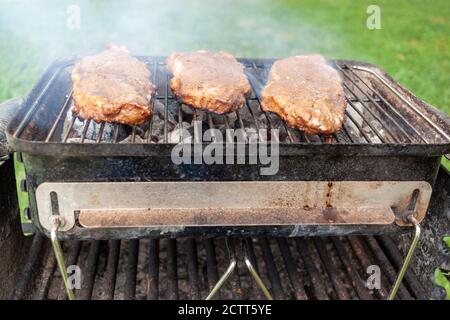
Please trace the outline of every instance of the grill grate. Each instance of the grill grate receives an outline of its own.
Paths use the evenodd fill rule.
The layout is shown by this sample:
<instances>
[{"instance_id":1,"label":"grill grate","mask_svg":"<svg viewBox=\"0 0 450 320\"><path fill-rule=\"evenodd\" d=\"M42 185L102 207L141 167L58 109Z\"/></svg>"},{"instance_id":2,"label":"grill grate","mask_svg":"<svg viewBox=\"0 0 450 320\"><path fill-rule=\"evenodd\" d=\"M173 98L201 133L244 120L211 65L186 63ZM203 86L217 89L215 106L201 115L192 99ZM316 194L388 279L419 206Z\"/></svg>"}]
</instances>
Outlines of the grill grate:
<instances>
[{"instance_id":1,"label":"grill grate","mask_svg":"<svg viewBox=\"0 0 450 320\"><path fill-rule=\"evenodd\" d=\"M77 299L197 299L205 297L227 267L229 263L224 239L177 238L173 239L116 240L102 241L77 241L65 242L64 246L67 265L77 264L82 270L82 288L74 291ZM300 238L248 238L235 240L245 242L249 257L272 294L277 299L386 299L396 275L396 271L402 258L398 248L388 236L372 237L354 237ZM17 285L13 298L46 299L66 299L65 293L49 243L41 241L40 234L34 238L40 245L34 245L31 250L41 254L42 260L32 259L24 266L23 278ZM246 270L240 260L237 266L237 272L233 273L228 283L216 294L215 299L264 299L263 295ZM398 299L427 299L428 295L412 271L409 270L398 294ZM378 265L381 270L381 290L369 290L364 286L369 275L365 272L370 265ZM25 270L34 270L36 276L32 277Z\"/></svg>"},{"instance_id":2,"label":"grill grate","mask_svg":"<svg viewBox=\"0 0 450 320\"><path fill-rule=\"evenodd\" d=\"M344 62L335 62L335 68L341 72L347 101L346 119L343 127L340 131L328 136L318 135L307 135L294 128L290 128L273 113L262 111L260 107L260 94L269 72L272 61L257 62L253 60L243 59L248 77L254 92L244 107L234 112L220 116L209 112L196 110L176 102L168 84L170 78L162 58L144 58L152 72L153 82L157 87L157 91L152 100L154 115L142 126L128 126L116 124L97 123L93 121L80 119L73 115L68 119L68 113L72 106L72 92L70 80L71 65L53 75L42 92L17 126L13 136L17 138L23 138L35 141L66 143L155 143L178 143L183 138L172 134L173 130L192 128L194 120L203 120L202 128L243 129L245 136L249 129L280 129L280 143L287 144L321 143L344 144L441 144L450 142L449 134L440 128L440 123L436 124L432 114L425 115L429 110L422 111L383 80L377 79L369 69L354 67ZM47 89L56 84L60 85L63 92L67 91L59 103L39 107ZM106 138L106 131L113 134ZM228 142L234 137L226 136ZM36 126L41 131L36 135ZM158 130L155 126L162 126L162 130ZM201 130L195 126L194 131Z\"/></svg>"}]
</instances>

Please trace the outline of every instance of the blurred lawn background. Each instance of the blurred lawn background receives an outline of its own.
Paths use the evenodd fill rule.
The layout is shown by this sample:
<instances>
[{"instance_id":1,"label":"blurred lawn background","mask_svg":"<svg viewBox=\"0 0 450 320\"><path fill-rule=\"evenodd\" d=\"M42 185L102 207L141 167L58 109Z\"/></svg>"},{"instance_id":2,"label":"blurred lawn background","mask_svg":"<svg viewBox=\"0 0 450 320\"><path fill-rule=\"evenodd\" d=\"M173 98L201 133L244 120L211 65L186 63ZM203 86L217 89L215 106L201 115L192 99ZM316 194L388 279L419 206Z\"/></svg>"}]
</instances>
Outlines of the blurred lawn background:
<instances>
[{"instance_id":1,"label":"blurred lawn background","mask_svg":"<svg viewBox=\"0 0 450 320\"><path fill-rule=\"evenodd\" d=\"M106 43L113 42L127 46L135 55L166 55L175 50L193 50L204 49L228 51L239 57L284 57L297 54L320 53L328 58L360 60L376 64L425 101L450 114L450 0L440 0L353 1L347 0L184 0L131 0L125 1L83 0L0 0L0 102L12 97L27 94L47 66L55 59L68 56L89 54L101 50ZM378 5L381 10L381 30L369 30L366 25L368 5ZM69 28L68 23L74 4L80 13L80 29Z\"/></svg>"},{"instance_id":2,"label":"blurred lawn background","mask_svg":"<svg viewBox=\"0 0 450 320\"><path fill-rule=\"evenodd\" d=\"M27 93L50 62L59 57L92 53L101 49L106 42L115 42L128 46L135 54L150 55L165 55L174 50L191 50L203 48L214 50L227 50L240 57L282 57L290 55L317 52L331 58L362 60L377 64L421 98L450 114L450 67L449 63L450 5L449 0L423 1L342 1L293 0L209 1L205 0L177 1L156 1L48 0L44 1L0 0L0 101ZM381 30L370 30L366 27L367 7L373 3L381 8ZM69 5L76 5L80 10L80 29L70 29L67 25Z\"/></svg>"}]
</instances>

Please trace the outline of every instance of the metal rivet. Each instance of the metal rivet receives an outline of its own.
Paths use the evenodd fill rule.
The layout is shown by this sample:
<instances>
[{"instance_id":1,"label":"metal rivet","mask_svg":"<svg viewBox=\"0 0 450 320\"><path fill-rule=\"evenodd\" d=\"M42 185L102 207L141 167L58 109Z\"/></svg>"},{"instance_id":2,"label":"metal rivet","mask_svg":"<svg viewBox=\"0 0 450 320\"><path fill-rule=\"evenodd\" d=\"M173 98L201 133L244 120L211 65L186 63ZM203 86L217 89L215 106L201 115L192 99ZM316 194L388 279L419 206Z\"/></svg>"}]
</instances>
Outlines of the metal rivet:
<instances>
[{"instance_id":1,"label":"metal rivet","mask_svg":"<svg viewBox=\"0 0 450 320\"><path fill-rule=\"evenodd\" d=\"M25 207L27 208L24 208L23 214L25 219L30 220L31 220L31 209L29 207Z\"/></svg>"},{"instance_id":2,"label":"metal rivet","mask_svg":"<svg viewBox=\"0 0 450 320\"><path fill-rule=\"evenodd\" d=\"M23 192L28 192L27 183L28 182L24 179L23 178L20 182L20 190Z\"/></svg>"}]
</instances>

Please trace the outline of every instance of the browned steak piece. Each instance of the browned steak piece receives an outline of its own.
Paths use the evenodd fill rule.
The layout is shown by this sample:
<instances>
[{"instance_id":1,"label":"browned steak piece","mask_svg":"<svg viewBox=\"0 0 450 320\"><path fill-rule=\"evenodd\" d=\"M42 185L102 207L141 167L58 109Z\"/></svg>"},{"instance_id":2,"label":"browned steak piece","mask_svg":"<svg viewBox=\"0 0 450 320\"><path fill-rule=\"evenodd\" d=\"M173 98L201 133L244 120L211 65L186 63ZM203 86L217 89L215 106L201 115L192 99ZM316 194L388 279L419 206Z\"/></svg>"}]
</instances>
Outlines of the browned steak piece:
<instances>
[{"instance_id":1,"label":"browned steak piece","mask_svg":"<svg viewBox=\"0 0 450 320\"><path fill-rule=\"evenodd\" d=\"M130 52L126 48L112 45L106 50L96 55L85 57L75 65L71 76L73 84L73 96L74 104L73 111L83 118L98 121L113 122L132 125L142 124L145 120L151 116L152 110L150 103L151 97L156 89L150 80L150 72L144 63L131 56Z\"/></svg>"},{"instance_id":2,"label":"browned steak piece","mask_svg":"<svg viewBox=\"0 0 450 320\"><path fill-rule=\"evenodd\" d=\"M291 127L295 127L309 134L330 134L340 129L344 121L344 114L346 106L346 101L341 78L337 71L327 64L326 60L321 55L311 55L307 56L296 56L276 61L271 68L267 84L262 93L262 109L276 113Z\"/></svg>"},{"instance_id":3,"label":"browned steak piece","mask_svg":"<svg viewBox=\"0 0 450 320\"><path fill-rule=\"evenodd\" d=\"M232 111L243 106L246 98L250 96L252 92L249 82L244 73L244 66L235 59L231 54L224 52L219 52L215 53L201 50L196 52L176 53L171 54L167 60L167 68L174 75L170 82L170 86L176 97L186 104L195 108L204 109L221 114Z\"/></svg>"}]
</instances>

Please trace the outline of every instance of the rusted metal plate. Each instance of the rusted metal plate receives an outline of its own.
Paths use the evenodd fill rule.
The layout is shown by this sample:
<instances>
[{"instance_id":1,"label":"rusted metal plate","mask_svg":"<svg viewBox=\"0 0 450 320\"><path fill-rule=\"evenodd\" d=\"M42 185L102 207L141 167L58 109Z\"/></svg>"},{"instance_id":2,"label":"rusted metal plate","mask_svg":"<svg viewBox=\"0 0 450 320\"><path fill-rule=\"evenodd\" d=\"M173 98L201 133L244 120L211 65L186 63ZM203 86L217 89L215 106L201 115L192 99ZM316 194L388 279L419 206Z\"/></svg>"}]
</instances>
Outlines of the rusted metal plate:
<instances>
[{"instance_id":1,"label":"rusted metal plate","mask_svg":"<svg viewBox=\"0 0 450 320\"><path fill-rule=\"evenodd\" d=\"M355 209L333 208L316 209L294 208L227 208L179 209L160 208L156 209L90 210L80 210L78 221L80 225L87 228L130 227L155 226L225 226L238 224L248 226L275 225L320 224L390 224L394 222L395 216L390 208L369 208Z\"/></svg>"},{"instance_id":2,"label":"rusted metal plate","mask_svg":"<svg viewBox=\"0 0 450 320\"><path fill-rule=\"evenodd\" d=\"M80 223L84 220L86 224L95 225L91 218L86 222L89 211L110 226L115 216L123 225L140 220L156 225L150 220L161 221L161 216L178 221L177 225L202 225L198 221L209 221L207 225L228 225L232 226L253 224L259 225L333 223L358 224L373 224L376 220L391 223L393 214L391 208L402 207L415 189L420 191L416 207L416 219L420 221L425 215L431 194L431 187L428 183L419 181L372 182L362 181L267 181L241 182L109 182L75 183L44 183L38 186L36 194L40 222L44 228L49 229L49 217L52 213L50 193L57 193L59 214L67 221L60 231L69 230L74 226L76 213L80 213ZM324 218L324 213L329 214L334 212L338 218L334 221ZM109 213L112 217L105 220Z\"/></svg>"}]
</instances>

